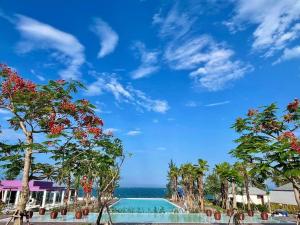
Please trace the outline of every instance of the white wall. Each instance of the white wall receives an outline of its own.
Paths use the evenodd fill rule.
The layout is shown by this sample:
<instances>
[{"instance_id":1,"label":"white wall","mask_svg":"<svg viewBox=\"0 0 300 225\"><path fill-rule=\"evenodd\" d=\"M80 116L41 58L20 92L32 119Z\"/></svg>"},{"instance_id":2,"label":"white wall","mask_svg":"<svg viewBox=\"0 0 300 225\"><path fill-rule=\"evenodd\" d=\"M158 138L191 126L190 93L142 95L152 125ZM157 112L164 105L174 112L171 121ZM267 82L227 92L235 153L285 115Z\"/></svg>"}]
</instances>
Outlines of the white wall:
<instances>
[{"instance_id":1,"label":"white wall","mask_svg":"<svg viewBox=\"0 0 300 225\"><path fill-rule=\"evenodd\" d=\"M259 199L257 195L250 195L251 203L256 204L257 204L257 205L262 203L260 197ZM241 203L245 202L243 203L247 204L247 199L246 195L236 195L236 198L237 202ZM268 197L266 194L264 197L264 203L266 204L268 201ZM229 194L229 198L233 197L232 196L232 194Z\"/></svg>"},{"instance_id":2,"label":"white wall","mask_svg":"<svg viewBox=\"0 0 300 225\"><path fill-rule=\"evenodd\" d=\"M292 191L271 191L270 194L270 199L271 203L289 204L293 205L297 205L295 198L294 192Z\"/></svg>"}]
</instances>

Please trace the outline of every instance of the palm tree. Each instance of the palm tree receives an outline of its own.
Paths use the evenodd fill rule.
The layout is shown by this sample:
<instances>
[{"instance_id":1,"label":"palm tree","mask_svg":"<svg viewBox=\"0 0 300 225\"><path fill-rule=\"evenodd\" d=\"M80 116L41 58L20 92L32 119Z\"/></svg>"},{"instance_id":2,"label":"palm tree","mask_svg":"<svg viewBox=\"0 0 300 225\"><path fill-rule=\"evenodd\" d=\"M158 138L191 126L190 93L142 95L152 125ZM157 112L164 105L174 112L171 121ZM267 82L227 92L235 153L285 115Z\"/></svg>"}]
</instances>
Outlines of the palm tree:
<instances>
[{"instance_id":1,"label":"palm tree","mask_svg":"<svg viewBox=\"0 0 300 225\"><path fill-rule=\"evenodd\" d=\"M181 177L181 184L182 186L186 197L187 205L189 209L193 209L194 193L194 189L195 173L196 175L194 166L190 163L186 163L186 164L181 165L180 169L179 169Z\"/></svg>"},{"instance_id":2,"label":"palm tree","mask_svg":"<svg viewBox=\"0 0 300 225\"><path fill-rule=\"evenodd\" d=\"M177 166L176 166L172 160L171 160L169 164L169 171L168 176L170 180L171 184L171 191L172 195L171 199L174 201L178 201L178 184L179 170Z\"/></svg>"},{"instance_id":3,"label":"palm tree","mask_svg":"<svg viewBox=\"0 0 300 225\"><path fill-rule=\"evenodd\" d=\"M204 192L203 181L204 173L208 170L208 166L207 161L206 161L202 159L198 159L198 165L195 166L195 168L197 179L196 177L197 181L198 197L198 203L201 211L205 210L204 209Z\"/></svg>"},{"instance_id":4,"label":"palm tree","mask_svg":"<svg viewBox=\"0 0 300 225\"><path fill-rule=\"evenodd\" d=\"M226 162L222 162L224 163L217 164L216 167L216 172L219 176L221 181L221 206L223 209L227 209L229 208L228 199L228 191L229 185L228 178L228 174L230 170L230 164Z\"/></svg>"}]
</instances>

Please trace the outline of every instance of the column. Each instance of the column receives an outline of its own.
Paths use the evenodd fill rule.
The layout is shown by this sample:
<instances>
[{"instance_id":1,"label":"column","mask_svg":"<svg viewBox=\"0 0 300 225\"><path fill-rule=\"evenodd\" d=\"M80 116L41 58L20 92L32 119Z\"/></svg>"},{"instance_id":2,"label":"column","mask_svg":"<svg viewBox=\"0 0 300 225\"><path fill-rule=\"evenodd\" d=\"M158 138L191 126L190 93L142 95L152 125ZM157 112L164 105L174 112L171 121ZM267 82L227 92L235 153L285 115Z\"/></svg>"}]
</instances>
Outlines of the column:
<instances>
[{"instance_id":1,"label":"column","mask_svg":"<svg viewBox=\"0 0 300 225\"><path fill-rule=\"evenodd\" d=\"M58 192L54 191L53 196L53 200L52 205L54 206L56 202L56 197L57 193Z\"/></svg>"},{"instance_id":2,"label":"column","mask_svg":"<svg viewBox=\"0 0 300 225\"><path fill-rule=\"evenodd\" d=\"M45 190L43 194L42 207L43 209L45 207L46 203L46 201L47 191Z\"/></svg>"},{"instance_id":3,"label":"column","mask_svg":"<svg viewBox=\"0 0 300 225\"><path fill-rule=\"evenodd\" d=\"M14 205L15 203L15 206L17 206L20 194L20 191L17 191L15 201Z\"/></svg>"},{"instance_id":4,"label":"column","mask_svg":"<svg viewBox=\"0 0 300 225\"><path fill-rule=\"evenodd\" d=\"M71 197L72 191L71 189L69 192L68 200L68 204L70 204Z\"/></svg>"},{"instance_id":5,"label":"column","mask_svg":"<svg viewBox=\"0 0 300 225\"><path fill-rule=\"evenodd\" d=\"M5 190L4 193L2 201L5 203L6 203L7 198L8 190Z\"/></svg>"},{"instance_id":6,"label":"column","mask_svg":"<svg viewBox=\"0 0 300 225\"><path fill-rule=\"evenodd\" d=\"M64 203L64 199L65 191L63 189L61 196L61 205L65 204Z\"/></svg>"}]
</instances>

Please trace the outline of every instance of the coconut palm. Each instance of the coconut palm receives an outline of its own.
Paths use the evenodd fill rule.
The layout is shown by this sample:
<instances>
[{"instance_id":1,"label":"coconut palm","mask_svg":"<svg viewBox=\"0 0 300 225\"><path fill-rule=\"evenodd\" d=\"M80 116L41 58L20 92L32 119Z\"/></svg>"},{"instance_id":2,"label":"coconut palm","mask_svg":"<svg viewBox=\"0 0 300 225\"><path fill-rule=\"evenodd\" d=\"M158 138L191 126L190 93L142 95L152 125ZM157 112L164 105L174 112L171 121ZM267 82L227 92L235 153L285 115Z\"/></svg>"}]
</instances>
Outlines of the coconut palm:
<instances>
[{"instance_id":1,"label":"coconut palm","mask_svg":"<svg viewBox=\"0 0 300 225\"><path fill-rule=\"evenodd\" d=\"M196 175L195 169L193 165L191 163L188 163L181 165L180 169L179 169L181 177L181 184L185 194L187 205L189 209L193 209L194 207L193 203L194 199L194 183Z\"/></svg>"}]
</instances>

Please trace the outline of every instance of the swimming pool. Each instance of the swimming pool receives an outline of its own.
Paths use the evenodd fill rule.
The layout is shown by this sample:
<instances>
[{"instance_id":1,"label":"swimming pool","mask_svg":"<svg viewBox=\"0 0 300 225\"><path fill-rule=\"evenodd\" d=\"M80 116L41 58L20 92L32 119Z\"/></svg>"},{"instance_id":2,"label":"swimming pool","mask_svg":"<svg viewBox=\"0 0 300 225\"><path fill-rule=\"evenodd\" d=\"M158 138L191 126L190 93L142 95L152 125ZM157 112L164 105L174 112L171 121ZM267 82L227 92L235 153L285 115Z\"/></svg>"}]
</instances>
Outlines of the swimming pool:
<instances>
[{"instance_id":1,"label":"swimming pool","mask_svg":"<svg viewBox=\"0 0 300 225\"><path fill-rule=\"evenodd\" d=\"M207 224L216 223L228 223L229 217L222 213L221 220L216 221L213 217L208 217L202 213L111 213L113 223L175 223L203 223ZM81 219L75 219L73 212L70 212L65 216L58 215L57 219L50 219L49 213L42 216L35 212L30 222L50 222L55 224L56 222L85 223L95 223L98 215L97 213L91 213ZM290 222L283 222L279 220L274 218L270 218L266 221L262 221L259 215L255 215L254 217L250 217L246 216L243 224L253 224L262 223L266 224L271 223L278 223L287 224ZM104 213L101 222L108 222L108 214Z\"/></svg>"},{"instance_id":2,"label":"swimming pool","mask_svg":"<svg viewBox=\"0 0 300 225\"><path fill-rule=\"evenodd\" d=\"M162 198L121 198L120 200L113 204L110 208L112 212L117 213L164 213L179 212L183 212L183 209L167 200Z\"/></svg>"}]
</instances>

